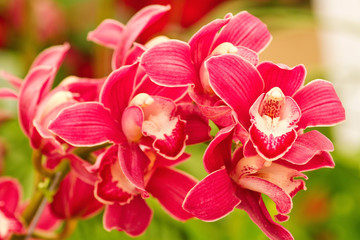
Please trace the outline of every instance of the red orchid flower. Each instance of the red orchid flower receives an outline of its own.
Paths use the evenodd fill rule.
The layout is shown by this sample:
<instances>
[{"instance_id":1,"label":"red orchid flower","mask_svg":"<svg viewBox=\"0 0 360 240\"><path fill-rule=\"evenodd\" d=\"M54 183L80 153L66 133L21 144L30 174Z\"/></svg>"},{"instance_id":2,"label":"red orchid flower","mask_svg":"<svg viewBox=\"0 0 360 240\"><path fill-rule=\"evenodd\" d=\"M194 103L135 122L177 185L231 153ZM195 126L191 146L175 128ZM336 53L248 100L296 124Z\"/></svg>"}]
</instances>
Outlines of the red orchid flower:
<instances>
[{"instance_id":1,"label":"red orchid flower","mask_svg":"<svg viewBox=\"0 0 360 240\"><path fill-rule=\"evenodd\" d=\"M256 67L243 58L233 54L225 54L209 58L205 64L209 73L209 83L218 96L233 109L239 123L237 131L238 138L244 145L244 156L249 157L258 154L268 161L272 161L282 158L294 164L301 165L306 163L315 155L321 151L333 151L332 142L319 132L315 130L303 133L307 127L322 126L330 126L345 120L345 111L331 83L323 80L315 80L304 86L305 68L301 65L291 68L284 65L278 65L268 62L261 63Z\"/></svg>"},{"instance_id":2,"label":"red orchid flower","mask_svg":"<svg viewBox=\"0 0 360 240\"><path fill-rule=\"evenodd\" d=\"M263 50L270 42L271 36L266 27L259 19L246 12L241 12L233 17L231 14L226 15L224 19L219 19L215 20L203 27L190 39L189 43L176 40L166 41L156 45L145 52L141 59L141 65L152 80L157 83L164 86L192 86L189 92L190 95L200 108L206 117L214 121L218 126L223 127L233 123L230 116L231 109L224 104L218 96L216 96L209 83L207 70L204 65L205 60L212 56L227 53L237 53L256 65L258 61L257 53Z\"/></svg>"},{"instance_id":3,"label":"red orchid flower","mask_svg":"<svg viewBox=\"0 0 360 240\"><path fill-rule=\"evenodd\" d=\"M206 123L193 118L198 112L188 111L184 103L178 110L176 102L181 99L186 91L186 88L165 88L152 83L146 75L144 76L138 68L138 62L132 65L124 66L112 73L105 82L100 94L100 102L93 102L79 103L62 110L57 117L49 125L50 130L64 140L74 146L93 146L107 142L111 142L118 146L119 158L124 173L129 180L139 188L144 190L144 170L148 161L141 148L145 146L153 150L158 154L168 159L176 159L184 153L185 144L196 143L196 141L205 141L209 139L209 130Z\"/></svg>"},{"instance_id":4,"label":"red orchid flower","mask_svg":"<svg viewBox=\"0 0 360 240\"><path fill-rule=\"evenodd\" d=\"M182 203L188 191L194 186L196 182L193 178L182 172L171 167L187 159L190 155L184 154L177 160L169 160L162 157L150 149L146 149L142 154L145 154L147 158L144 169L144 179L145 191L140 189L129 181L124 172L119 161L118 150L116 146L112 146L99 157L95 165L90 170L98 174L98 179L95 184L95 197L106 206L103 218L104 228L109 231L115 229L119 231L123 231L132 236L137 236L143 233L150 223L153 213L146 203L145 199L149 197L149 193L156 198L168 213L176 219L182 221L189 219L192 215L182 209Z\"/></svg>"},{"instance_id":5,"label":"red orchid flower","mask_svg":"<svg viewBox=\"0 0 360 240\"><path fill-rule=\"evenodd\" d=\"M105 79L89 79L85 78L69 77L63 81L55 88L51 89L57 71L65 56L70 46L66 42L64 45L54 46L45 50L37 56L24 80L5 72L1 72L2 77L9 81L16 89L19 93L13 90L5 88L0 89L0 97L12 98L18 100L18 108L20 125L24 132L28 137L33 148L39 150L48 157L48 161L52 161L55 165L62 159L66 157L72 160L71 164L81 175L87 172L83 170L83 162L69 151L73 150L71 146L65 150L62 145L63 141L55 137L47 128L49 121L53 119L62 108L69 106L75 103L83 101L98 100L100 89Z\"/></svg>"}]
</instances>

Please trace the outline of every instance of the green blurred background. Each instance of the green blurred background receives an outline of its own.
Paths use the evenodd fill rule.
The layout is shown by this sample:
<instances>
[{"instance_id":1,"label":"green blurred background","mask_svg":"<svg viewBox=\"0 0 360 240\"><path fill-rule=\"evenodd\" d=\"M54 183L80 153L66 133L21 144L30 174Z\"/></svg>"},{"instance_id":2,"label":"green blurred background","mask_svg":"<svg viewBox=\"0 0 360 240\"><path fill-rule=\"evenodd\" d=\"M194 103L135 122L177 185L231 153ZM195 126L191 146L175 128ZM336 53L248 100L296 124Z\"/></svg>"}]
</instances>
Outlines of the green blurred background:
<instances>
[{"instance_id":1,"label":"green blurred background","mask_svg":"<svg viewBox=\"0 0 360 240\"><path fill-rule=\"evenodd\" d=\"M173 10L163 23L154 27L163 34L186 41L202 26L216 18L221 18L228 12L236 13L245 10L258 17L267 24L273 36L272 42L265 51L260 54L260 61L267 60L292 66L303 63L308 70L306 81L320 78L332 81L346 109L347 120L339 126L318 129L334 141L335 149L332 155L336 164L335 169L322 169L308 173L307 190L298 193L294 199L294 205L289 221L283 224L292 233L295 238L307 240L360 239L360 209L357 205L360 201L360 161L359 157L360 135L360 59L360 1L356 0L236 0L213 0L207 1L189 0L117 0L0 0L0 68L20 77L24 77L33 59L40 51L49 46L69 42L72 47L57 77L58 81L69 75L76 75L86 77L102 77L110 72L111 51L86 40L87 33L92 30L105 18L113 18L124 23L144 4L149 3L172 4ZM149 202L155 213L149 228L139 239L167 239L267 239L264 235L243 211L237 210L228 216L216 222L206 223L195 219L183 223L175 221L164 212L156 201L150 199ZM16 102L9 100L0 100L0 174L18 178L24 189L24 199L30 198L33 189L33 170L30 159L31 151L28 141L20 130L16 117ZM79 222L78 227L69 239L131 239L126 234L115 231L107 232L102 228L102 213L94 218ZM202 165L202 155L207 145L203 144L189 147L188 152L192 153L192 158L178 167L201 179L206 175ZM274 204L265 196L266 203L272 214L276 213ZM154 34L148 32L140 37L139 41L146 41ZM5 81L0 81L0 86L7 86Z\"/></svg>"}]
</instances>

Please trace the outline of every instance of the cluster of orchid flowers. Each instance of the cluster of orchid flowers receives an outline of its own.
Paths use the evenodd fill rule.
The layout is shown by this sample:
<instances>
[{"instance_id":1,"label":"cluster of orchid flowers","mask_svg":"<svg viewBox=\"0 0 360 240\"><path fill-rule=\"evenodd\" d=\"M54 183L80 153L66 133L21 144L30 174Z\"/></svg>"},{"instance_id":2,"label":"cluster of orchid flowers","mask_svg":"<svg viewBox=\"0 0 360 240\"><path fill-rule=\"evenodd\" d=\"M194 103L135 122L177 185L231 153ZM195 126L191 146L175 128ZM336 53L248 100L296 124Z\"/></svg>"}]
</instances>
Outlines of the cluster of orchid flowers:
<instances>
[{"instance_id":1,"label":"cluster of orchid flowers","mask_svg":"<svg viewBox=\"0 0 360 240\"><path fill-rule=\"evenodd\" d=\"M113 20L105 20L93 31L88 34L89 40L114 50L112 60L112 73L103 79L92 79L70 76L53 88L54 78L69 48L68 44L48 48L37 56L24 80L3 71L2 76L12 84L16 90L1 88L0 97L17 99L20 126L29 139L34 152L34 165L44 180L48 180L47 191L53 190L52 200L45 204L36 219L30 208L41 205L35 201L24 204L19 203L21 192L18 182L10 178L0 178L0 239L6 239L13 235L33 235L40 229L49 231L57 227L59 221L90 217L98 213L104 208L103 225L105 229L123 231L132 236L143 234L150 223L153 213L145 200L153 196L173 218L183 221L193 217L206 221L214 221L227 215L236 208L244 210L258 227L271 239L293 239L291 233L278 223L287 220L292 207L292 198L305 187L306 171L335 166L330 153L333 149L333 143L317 130L304 131L307 127L335 125L345 119L344 109L331 83L323 80L316 80L304 85L306 72L303 64L291 68L285 65L259 61L258 54L268 45L272 38L265 24L247 12L241 12L236 15L228 14L222 19L215 19L195 33L188 43L159 36L144 45L134 42L142 32L169 10L169 6L151 5L141 10L125 25ZM200 181L174 167L190 157L185 151L187 145L201 143L210 141L203 157L203 163L208 176ZM263 193L275 202L278 213L273 219L262 200ZM214 138L210 134L209 120L215 123L219 130Z\"/></svg>"}]
</instances>

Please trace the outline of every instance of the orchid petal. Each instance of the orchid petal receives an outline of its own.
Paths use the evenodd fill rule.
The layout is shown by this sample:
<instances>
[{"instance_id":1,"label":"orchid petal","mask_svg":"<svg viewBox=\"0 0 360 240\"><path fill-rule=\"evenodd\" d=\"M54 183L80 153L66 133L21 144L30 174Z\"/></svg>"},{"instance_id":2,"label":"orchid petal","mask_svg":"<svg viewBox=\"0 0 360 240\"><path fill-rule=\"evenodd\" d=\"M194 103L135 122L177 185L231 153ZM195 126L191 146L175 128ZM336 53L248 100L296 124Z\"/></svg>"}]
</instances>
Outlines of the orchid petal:
<instances>
[{"instance_id":1,"label":"orchid petal","mask_svg":"<svg viewBox=\"0 0 360 240\"><path fill-rule=\"evenodd\" d=\"M293 179L296 177L302 177L306 178L306 176L299 172L293 169L285 167L276 163L272 163L271 167L264 167L259 170L255 173L246 175L239 178L238 182L241 187L254 191L266 194L268 196L276 203L276 207L280 214L287 214L291 211L292 205L292 198L298 191L302 189L306 189L304 181L300 179Z\"/></svg>"},{"instance_id":2,"label":"orchid petal","mask_svg":"<svg viewBox=\"0 0 360 240\"><path fill-rule=\"evenodd\" d=\"M238 197L242 200L238 208L246 211L249 216L252 220L265 234L267 236L272 240L292 240L294 239L290 232L283 227L279 224L274 222L271 217L259 193L242 189L238 193Z\"/></svg>"},{"instance_id":3,"label":"orchid petal","mask_svg":"<svg viewBox=\"0 0 360 240\"><path fill-rule=\"evenodd\" d=\"M50 205L52 211L56 217L63 219L67 219L79 217L84 218L90 217L99 211L104 205L96 200L93 193L94 191L94 186L88 184L79 179L74 172L70 172L61 183L59 188L54 196L53 200ZM86 204L83 203L86 202Z\"/></svg>"},{"instance_id":4,"label":"orchid petal","mask_svg":"<svg viewBox=\"0 0 360 240\"><path fill-rule=\"evenodd\" d=\"M121 23L112 19L104 19L96 29L88 33L87 38L87 40L92 41L103 46L111 48L115 48L117 47L119 43L118 42L121 37L122 32L123 34L124 25Z\"/></svg>"},{"instance_id":5,"label":"orchid petal","mask_svg":"<svg viewBox=\"0 0 360 240\"><path fill-rule=\"evenodd\" d=\"M13 86L17 89L21 89L20 88L22 84L22 79L19 78L5 71L2 71L1 69L0 73L0 77L1 77L7 81Z\"/></svg>"},{"instance_id":6,"label":"orchid petal","mask_svg":"<svg viewBox=\"0 0 360 240\"><path fill-rule=\"evenodd\" d=\"M231 153L232 141L234 126L230 126L219 130L215 138L211 141L204 154L203 160L205 169L209 173L213 172L221 168L231 161Z\"/></svg>"},{"instance_id":7,"label":"orchid petal","mask_svg":"<svg viewBox=\"0 0 360 240\"><path fill-rule=\"evenodd\" d=\"M100 94L100 101L106 108L110 109L112 116L120 122L121 120L122 113L129 103L133 90L136 79L136 74L138 67L138 63L129 66L125 66L119 69L112 72L106 80L103 86L102 90Z\"/></svg>"},{"instance_id":8,"label":"orchid petal","mask_svg":"<svg viewBox=\"0 0 360 240\"><path fill-rule=\"evenodd\" d=\"M286 160L282 160L282 159L276 161L276 163L280 164L289 168L291 168L301 172L310 171L326 167L327 168L332 168L336 165L335 164L331 156L328 152L320 152L312 157L309 161L302 165L296 165L291 163Z\"/></svg>"},{"instance_id":9,"label":"orchid petal","mask_svg":"<svg viewBox=\"0 0 360 240\"><path fill-rule=\"evenodd\" d=\"M21 186L17 180L7 177L1 177L0 180L0 207L3 206L10 212L15 212L17 209L22 196Z\"/></svg>"},{"instance_id":10,"label":"orchid petal","mask_svg":"<svg viewBox=\"0 0 360 240\"><path fill-rule=\"evenodd\" d=\"M186 43L181 41L175 40L171 40L158 44L146 51L143 55L141 59L141 65L149 76L151 80L160 85L165 86L187 86L191 84L195 81L197 81L197 77L190 55L190 46Z\"/></svg>"},{"instance_id":11,"label":"orchid petal","mask_svg":"<svg viewBox=\"0 0 360 240\"><path fill-rule=\"evenodd\" d=\"M203 142L211 140L210 130L211 130L208 119L204 117L197 106L197 105L190 103L183 103L177 105L177 114L179 114L181 119L186 121L185 131L188 137L186 144L189 145Z\"/></svg>"},{"instance_id":12,"label":"orchid petal","mask_svg":"<svg viewBox=\"0 0 360 240\"><path fill-rule=\"evenodd\" d=\"M135 194L138 194L134 185L130 183L124 174L117 159L117 155L115 151L113 154L107 157L111 159L110 162L101 164L101 168L98 176L100 180L96 183L95 188L95 195L99 201L105 204L112 204L117 201L120 204L128 204L133 198Z\"/></svg>"},{"instance_id":13,"label":"orchid petal","mask_svg":"<svg viewBox=\"0 0 360 240\"><path fill-rule=\"evenodd\" d=\"M66 92L67 91L71 92L73 96L72 97L79 102L92 101L98 101L99 97L100 91L105 81L105 78L94 79L92 78L81 78L73 76L70 76L62 81L59 85L60 88L64 88Z\"/></svg>"},{"instance_id":14,"label":"orchid petal","mask_svg":"<svg viewBox=\"0 0 360 240\"><path fill-rule=\"evenodd\" d=\"M202 63L209 54L210 56L210 49L214 39L216 35L223 26L227 24L230 20L232 16L230 14L225 17L225 19L217 19L204 26L196 33L195 33L189 41L189 44L191 48L191 59L194 61L195 69L199 70L201 66Z\"/></svg>"},{"instance_id":15,"label":"orchid petal","mask_svg":"<svg viewBox=\"0 0 360 240\"><path fill-rule=\"evenodd\" d=\"M29 135L33 120L36 113L36 109L43 96L47 93L47 91L50 87L51 76L55 73L53 68L40 66L31 70L25 79L21 87L19 95L18 104L19 117L20 121L20 125L25 133Z\"/></svg>"},{"instance_id":16,"label":"orchid petal","mask_svg":"<svg viewBox=\"0 0 360 240\"><path fill-rule=\"evenodd\" d=\"M193 178L186 174L180 171L169 168L157 168L151 177L145 189L154 196L171 216L181 221L184 221L192 217L192 215L184 210L183 211L182 204L185 197L191 188L195 185L197 181Z\"/></svg>"},{"instance_id":17,"label":"orchid petal","mask_svg":"<svg viewBox=\"0 0 360 240\"><path fill-rule=\"evenodd\" d=\"M118 155L120 166L124 174L131 183L141 190L145 192L145 185L144 178L145 170L148 166L150 162L149 158L145 154L140 148L138 144L132 143L124 142L119 145Z\"/></svg>"},{"instance_id":18,"label":"orchid petal","mask_svg":"<svg viewBox=\"0 0 360 240\"><path fill-rule=\"evenodd\" d=\"M204 221L214 221L223 217L230 213L240 202L240 201L235 194L236 187L228 175L225 169L222 169L215 171L206 177L191 189L187 195L185 199L183 204L183 208L188 211L196 217Z\"/></svg>"},{"instance_id":19,"label":"orchid petal","mask_svg":"<svg viewBox=\"0 0 360 240\"><path fill-rule=\"evenodd\" d=\"M140 34L150 25L156 21L167 12L170 8L170 6L155 5L151 5L144 8L135 14L129 21L124 29L120 39L119 39L117 47L113 55L112 64L114 70L124 65L126 55L128 51L131 47L133 43Z\"/></svg>"},{"instance_id":20,"label":"orchid petal","mask_svg":"<svg viewBox=\"0 0 360 240\"><path fill-rule=\"evenodd\" d=\"M254 16L245 11L243 11L234 16L226 26L222 29L213 46L213 48L218 45L225 42L229 42L236 46L243 46L258 52L262 51L270 42L272 38L270 33L264 23Z\"/></svg>"},{"instance_id":21,"label":"orchid petal","mask_svg":"<svg viewBox=\"0 0 360 240\"><path fill-rule=\"evenodd\" d=\"M156 160L154 165L154 169L156 167L172 167L177 165L187 160L191 157L191 155L187 153L184 153L176 159L170 159L172 160L163 157L160 155L156 155Z\"/></svg>"},{"instance_id":22,"label":"orchid petal","mask_svg":"<svg viewBox=\"0 0 360 240\"><path fill-rule=\"evenodd\" d=\"M269 62L262 62L257 68L261 75L265 83L265 87L264 92L267 92L274 87L279 87L285 96L292 96L304 83L306 73L306 69L303 65L299 65L291 68L285 65L279 65Z\"/></svg>"},{"instance_id":23,"label":"orchid petal","mask_svg":"<svg viewBox=\"0 0 360 240\"><path fill-rule=\"evenodd\" d=\"M265 158L269 160L274 160L279 158L283 156L291 147L297 138L297 134L295 130L291 129L290 131L281 133L281 135L275 137L272 133L268 134L265 133L255 125L252 125L249 130L251 140L258 153Z\"/></svg>"},{"instance_id":24,"label":"orchid petal","mask_svg":"<svg viewBox=\"0 0 360 240\"><path fill-rule=\"evenodd\" d=\"M103 222L104 228L108 231L115 229L119 231L124 231L131 236L135 237L142 234L146 229L150 223L153 213L144 200L140 196L136 196L129 204L124 205L120 205L116 203L112 205L108 205L105 210L103 218Z\"/></svg>"},{"instance_id":25,"label":"orchid petal","mask_svg":"<svg viewBox=\"0 0 360 240\"><path fill-rule=\"evenodd\" d=\"M248 114L250 107L262 92L263 88L263 80L254 66L250 63L237 55L229 54L224 54L222 55L210 57L205 64L207 69L208 69L211 87L217 95L233 109L237 114L238 119L242 125L247 129L250 125L250 118Z\"/></svg>"},{"instance_id":26,"label":"orchid petal","mask_svg":"<svg viewBox=\"0 0 360 240\"><path fill-rule=\"evenodd\" d=\"M136 43L134 43L132 48L127 52L126 57L125 65L129 65L133 64L139 60L142 54L146 51L146 47L143 45Z\"/></svg>"},{"instance_id":27,"label":"orchid petal","mask_svg":"<svg viewBox=\"0 0 360 240\"><path fill-rule=\"evenodd\" d=\"M90 102L86 103L78 103L62 110L52 122L51 120L48 129L66 141L75 146L91 146L101 144L109 141L117 143L126 141L120 128L118 123L114 121L109 111L102 105L96 102Z\"/></svg>"},{"instance_id":28,"label":"orchid petal","mask_svg":"<svg viewBox=\"0 0 360 240\"><path fill-rule=\"evenodd\" d=\"M18 94L14 91L10 89L6 88L0 88L0 98L1 98L17 99L18 98Z\"/></svg>"},{"instance_id":29,"label":"orchid petal","mask_svg":"<svg viewBox=\"0 0 360 240\"><path fill-rule=\"evenodd\" d=\"M188 87L165 87L157 84L150 80L150 79L147 75L138 87L137 87L135 92L134 95L141 93L146 93L153 96L160 96L166 98L173 99L171 100L176 101L184 97L184 96L187 92Z\"/></svg>"},{"instance_id":30,"label":"orchid petal","mask_svg":"<svg viewBox=\"0 0 360 240\"><path fill-rule=\"evenodd\" d=\"M252 64L252 65L257 66L258 62L259 62L259 58L258 54L254 51L248 48L241 46L237 46L237 48L238 50L236 54L240 56Z\"/></svg>"},{"instance_id":31,"label":"orchid petal","mask_svg":"<svg viewBox=\"0 0 360 240\"><path fill-rule=\"evenodd\" d=\"M232 111L232 109L226 105L217 105L214 102L213 97L209 99L208 95L190 90L189 95L191 98L196 104L202 113L206 118L211 120L220 128L226 127L232 124L233 124ZM219 100L217 96L214 96L214 98L217 98L217 102Z\"/></svg>"},{"instance_id":32,"label":"orchid petal","mask_svg":"<svg viewBox=\"0 0 360 240\"><path fill-rule=\"evenodd\" d=\"M38 66L43 66L52 67L56 69L57 70L62 62L65 56L65 55L70 48L70 46L68 43L64 43L66 44L51 47L46 49L39 54L33 62L30 69L33 69Z\"/></svg>"},{"instance_id":33,"label":"orchid petal","mask_svg":"<svg viewBox=\"0 0 360 240\"><path fill-rule=\"evenodd\" d=\"M299 90L293 97L299 106L302 112L302 116L298 124L299 129L304 129L311 126L328 126L333 125L345 120L345 111L339 98L337 95L333 86L331 83L323 80L314 80Z\"/></svg>"},{"instance_id":34,"label":"orchid petal","mask_svg":"<svg viewBox=\"0 0 360 240\"><path fill-rule=\"evenodd\" d=\"M291 163L299 165L306 164L313 156L321 151L333 151L334 147L331 141L319 132L317 131L311 131L300 135L296 140L289 151L281 158L288 161Z\"/></svg>"}]
</instances>

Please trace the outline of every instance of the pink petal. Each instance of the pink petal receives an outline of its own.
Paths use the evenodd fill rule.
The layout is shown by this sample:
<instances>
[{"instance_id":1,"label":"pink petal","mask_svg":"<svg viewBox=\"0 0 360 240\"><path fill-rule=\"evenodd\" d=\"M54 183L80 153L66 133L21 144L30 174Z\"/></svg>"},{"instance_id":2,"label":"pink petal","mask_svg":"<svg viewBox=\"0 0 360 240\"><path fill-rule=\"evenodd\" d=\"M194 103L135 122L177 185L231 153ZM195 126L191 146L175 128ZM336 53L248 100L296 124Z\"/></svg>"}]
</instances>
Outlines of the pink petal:
<instances>
[{"instance_id":1,"label":"pink petal","mask_svg":"<svg viewBox=\"0 0 360 240\"><path fill-rule=\"evenodd\" d=\"M185 131L188 137L186 141L187 145L199 143L211 140L209 122L207 118L205 118L196 105L192 103L183 103L177 105L177 114L179 114L181 119L186 121Z\"/></svg>"},{"instance_id":2,"label":"pink petal","mask_svg":"<svg viewBox=\"0 0 360 240\"><path fill-rule=\"evenodd\" d=\"M7 88L0 88L0 98L5 98L16 99L18 98L18 94L12 90Z\"/></svg>"},{"instance_id":3,"label":"pink petal","mask_svg":"<svg viewBox=\"0 0 360 240\"><path fill-rule=\"evenodd\" d=\"M105 78L94 79L92 78L85 78L71 77L68 81L64 80L59 84L59 88L64 88L65 91L68 91L72 93L74 99L79 102L92 101L98 101L99 97L100 91L105 81Z\"/></svg>"},{"instance_id":4,"label":"pink petal","mask_svg":"<svg viewBox=\"0 0 360 240\"><path fill-rule=\"evenodd\" d=\"M103 205L95 199L94 194L94 186L88 184L79 179L74 172L70 172L66 177L61 183L59 188L56 194L54 195L53 200L50 205L50 207L55 216L62 219L67 219L74 218L78 217L85 218L92 216L100 211Z\"/></svg>"},{"instance_id":5,"label":"pink petal","mask_svg":"<svg viewBox=\"0 0 360 240\"><path fill-rule=\"evenodd\" d=\"M243 190L243 189L237 193L241 200L241 204L237 207L247 212L249 216L252 220L264 233L268 237L272 240L292 240L294 239L289 231L277 223L273 221L261 197L261 194L251 191Z\"/></svg>"},{"instance_id":6,"label":"pink petal","mask_svg":"<svg viewBox=\"0 0 360 240\"><path fill-rule=\"evenodd\" d=\"M299 106L302 112L302 116L298 124L299 129L304 129L311 126L330 126L338 123L345 120L345 111L340 100L337 95L333 86L331 83L323 80L314 80L298 91L293 97Z\"/></svg>"},{"instance_id":7,"label":"pink petal","mask_svg":"<svg viewBox=\"0 0 360 240\"><path fill-rule=\"evenodd\" d=\"M206 94L196 92L190 89L189 94L191 98L196 104L202 113L205 117L211 120L220 128L226 127L232 124L233 124L232 111L232 109L226 105L214 105L217 103L213 103L213 99L209 99L208 95ZM214 96L214 98L217 98L217 102L219 100L217 96Z\"/></svg>"},{"instance_id":8,"label":"pink petal","mask_svg":"<svg viewBox=\"0 0 360 240\"><path fill-rule=\"evenodd\" d=\"M138 63L129 66L125 66L119 69L112 72L106 80L100 94L100 101L106 108L110 109L112 116L120 122L121 120L122 113L129 103L132 95L134 86L136 79L136 74L138 67Z\"/></svg>"},{"instance_id":9,"label":"pink petal","mask_svg":"<svg viewBox=\"0 0 360 240\"><path fill-rule=\"evenodd\" d=\"M214 38L221 28L228 23L232 16L230 14L225 17L225 19L217 19L204 26L196 33L195 33L189 41L189 44L191 48L191 57L194 62L195 68L199 71L200 68L202 63L209 54L210 56L210 47L212 46Z\"/></svg>"},{"instance_id":10,"label":"pink petal","mask_svg":"<svg viewBox=\"0 0 360 240\"><path fill-rule=\"evenodd\" d=\"M115 204L107 206L105 210L103 218L103 222L104 228L108 231L115 229L119 231L124 231L131 236L137 236L142 234L146 229L150 223L153 214L151 210L143 199L142 200L140 196L136 196L129 204L123 205Z\"/></svg>"},{"instance_id":11,"label":"pink petal","mask_svg":"<svg viewBox=\"0 0 360 240\"><path fill-rule=\"evenodd\" d=\"M248 48L241 46L237 46L238 51L237 52L236 54L240 56L250 62L252 65L257 66L258 62L259 62L259 58L258 54L254 51Z\"/></svg>"},{"instance_id":12,"label":"pink petal","mask_svg":"<svg viewBox=\"0 0 360 240\"><path fill-rule=\"evenodd\" d=\"M211 141L204 154L203 158L205 170L209 173L213 172L221 168L231 161L231 154L232 141L234 126L230 126L220 130L217 134L215 138Z\"/></svg>"},{"instance_id":13,"label":"pink petal","mask_svg":"<svg viewBox=\"0 0 360 240\"><path fill-rule=\"evenodd\" d=\"M118 155L119 163L120 161L120 166L124 174L131 183L141 190L145 192L145 188L144 175L146 170L150 162L149 158L145 154L140 148L138 144L132 143L124 142L119 145Z\"/></svg>"},{"instance_id":14,"label":"pink petal","mask_svg":"<svg viewBox=\"0 0 360 240\"><path fill-rule=\"evenodd\" d=\"M146 188L149 193L156 198L157 198L160 203L172 217L176 218L177 220L184 221L192 217L192 215L184 210L183 211L182 204L185 197L190 190L197 182L195 179L184 173L170 168L157 168L151 177Z\"/></svg>"},{"instance_id":15,"label":"pink petal","mask_svg":"<svg viewBox=\"0 0 360 240\"><path fill-rule=\"evenodd\" d=\"M184 97L185 94L187 93L188 87L165 87L157 84L150 80L151 79L147 76L146 76L139 86L138 85L134 94L135 95L141 93L146 93L150 95L157 96L159 96L171 99L175 101L176 101Z\"/></svg>"},{"instance_id":16,"label":"pink petal","mask_svg":"<svg viewBox=\"0 0 360 240\"><path fill-rule=\"evenodd\" d=\"M262 51L270 42L272 38L265 24L263 23L257 18L247 12L243 11L233 17L230 21L221 31L213 46L213 48L224 42L229 42L236 46L243 46L258 52Z\"/></svg>"},{"instance_id":17,"label":"pink petal","mask_svg":"<svg viewBox=\"0 0 360 240\"><path fill-rule=\"evenodd\" d=\"M264 92L267 92L274 87L279 87L285 96L292 96L304 83L306 73L306 69L303 65L299 65L291 68L285 65L279 64L278 65L271 62L262 62L257 68L261 75L265 83L265 87Z\"/></svg>"},{"instance_id":18,"label":"pink petal","mask_svg":"<svg viewBox=\"0 0 360 240\"><path fill-rule=\"evenodd\" d=\"M302 189L306 189L304 181L300 179L293 179L296 177L302 177L306 178L306 176L295 170L273 163L270 167L264 167L255 173L240 177L237 183L242 187L254 191L266 194L268 196L276 203L276 207L280 214L286 214L290 213L292 206L292 198L298 191Z\"/></svg>"},{"instance_id":19,"label":"pink petal","mask_svg":"<svg viewBox=\"0 0 360 240\"><path fill-rule=\"evenodd\" d=\"M310 171L326 167L327 168L332 168L336 165L335 164L331 156L328 152L320 152L314 156L306 163L302 165L296 165L289 162L281 159L276 161L276 163L280 164L289 168L295 169L295 170L303 172L306 171Z\"/></svg>"},{"instance_id":20,"label":"pink petal","mask_svg":"<svg viewBox=\"0 0 360 240\"><path fill-rule=\"evenodd\" d=\"M134 185L130 183L124 174L120 166L117 156L117 148L113 148L108 151L104 154L106 155L102 157L102 162L100 168L99 174L98 175L99 179L95 185L95 195L98 200L105 204L112 204L115 202L122 204L126 204L130 202L133 198L133 197L139 193Z\"/></svg>"},{"instance_id":21,"label":"pink petal","mask_svg":"<svg viewBox=\"0 0 360 240\"><path fill-rule=\"evenodd\" d=\"M113 69L116 69L123 65L125 61L125 57L127 53L138 36L150 25L156 21L167 12L170 8L169 6L155 5L149 5L138 12L131 18L124 29L123 33L118 41L118 45L114 53L112 63Z\"/></svg>"},{"instance_id":22,"label":"pink petal","mask_svg":"<svg viewBox=\"0 0 360 240\"><path fill-rule=\"evenodd\" d=\"M234 184L228 175L225 169L221 169L216 171L215 171L209 175L192 188L187 195L185 199L183 204L183 208L188 211L196 217L204 221L214 221L223 217L230 213L241 201L235 196L236 188Z\"/></svg>"},{"instance_id":23,"label":"pink petal","mask_svg":"<svg viewBox=\"0 0 360 240\"><path fill-rule=\"evenodd\" d=\"M159 154L167 158L171 159L175 159L183 153L185 148L185 143L187 138L185 130L185 121L181 120L179 116L175 115L176 111L176 107L175 103L168 99L153 96L154 102L150 105L142 108L144 112L145 119L142 125L142 130L145 136L149 136L154 140L153 144L153 148L158 151Z\"/></svg>"},{"instance_id":24,"label":"pink petal","mask_svg":"<svg viewBox=\"0 0 360 240\"><path fill-rule=\"evenodd\" d=\"M258 153L265 158L269 160L274 160L279 158L285 154L291 148L297 137L297 132L293 129L278 136L274 136L272 133L268 134L265 133L261 130L256 127L256 125L252 125L249 130L251 140Z\"/></svg>"},{"instance_id":25,"label":"pink petal","mask_svg":"<svg viewBox=\"0 0 360 240\"><path fill-rule=\"evenodd\" d=\"M70 48L70 46L67 42L62 45L55 46L48 48L40 53L33 62L30 69L32 69L38 66L43 66L52 67L56 69L56 70L59 69L60 65L64 59L65 55Z\"/></svg>"},{"instance_id":26,"label":"pink petal","mask_svg":"<svg viewBox=\"0 0 360 240\"><path fill-rule=\"evenodd\" d=\"M157 44L144 53L141 59L141 65L149 76L151 80L160 85L165 86L187 86L191 84L195 81L197 81L197 76L193 64L191 60L190 51L190 47L187 43L176 40L170 40L165 42Z\"/></svg>"},{"instance_id":27,"label":"pink petal","mask_svg":"<svg viewBox=\"0 0 360 240\"><path fill-rule=\"evenodd\" d=\"M21 187L18 181L15 179L8 177L1 177L0 180L0 206L4 206L9 212L15 212L17 209L20 202L22 196L22 192Z\"/></svg>"},{"instance_id":28,"label":"pink petal","mask_svg":"<svg viewBox=\"0 0 360 240\"><path fill-rule=\"evenodd\" d=\"M25 79L21 87L19 95L18 104L19 117L20 121L20 125L25 133L29 136L30 129L34 118L36 113L36 109L39 103L43 97L51 87L51 79L54 72L54 68L40 66L31 70Z\"/></svg>"},{"instance_id":29,"label":"pink petal","mask_svg":"<svg viewBox=\"0 0 360 240\"><path fill-rule=\"evenodd\" d=\"M13 86L17 89L21 89L20 88L22 84L22 79L19 78L7 72L0 70L0 77L1 77L7 81Z\"/></svg>"},{"instance_id":30,"label":"pink petal","mask_svg":"<svg viewBox=\"0 0 360 240\"><path fill-rule=\"evenodd\" d=\"M87 38L87 40L92 41L98 44L111 48L116 48L118 45L118 43L124 28L124 25L121 23L112 19L104 19L96 29L88 33Z\"/></svg>"},{"instance_id":31,"label":"pink petal","mask_svg":"<svg viewBox=\"0 0 360 240\"><path fill-rule=\"evenodd\" d=\"M250 117L248 113L251 106L262 92L263 88L263 80L254 66L250 63L237 55L227 54L211 57L205 62L205 64L209 72L210 82L211 87L217 95L233 109L237 114L238 119L242 125L246 128L250 127Z\"/></svg>"},{"instance_id":32,"label":"pink petal","mask_svg":"<svg viewBox=\"0 0 360 240\"><path fill-rule=\"evenodd\" d=\"M90 102L86 103L79 103L62 110L57 117L50 124L48 129L66 141L75 146L91 146L101 144L109 141L117 143L126 141L118 123L114 121L110 113L102 104L94 102Z\"/></svg>"},{"instance_id":33,"label":"pink petal","mask_svg":"<svg viewBox=\"0 0 360 240\"><path fill-rule=\"evenodd\" d=\"M138 61L142 54L146 51L146 47L143 45L136 43L134 43L132 48L128 51L125 58L126 58L125 65L129 65L133 64Z\"/></svg>"},{"instance_id":34,"label":"pink petal","mask_svg":"<svg viewBox=\"0 0 360 240\"><path fill-rule=\"evenodd\" d=\"M288 161L294 164L300 165L305 164L315 155L321 151L333 151L334 149L332 142L318 131L314 130L300 135L296 140L291 148L282 158L283 159Z\"/></svg>"},{"instance_id":35,"label":"pink petal","mask_svg":"<svg viewBox=\"0 0 360 240\"><path fill-rule=\"evenodd\" d=\"M187 153L184 153L176 159L170 159L172 160L163 157L160 155L156 155L156 160L154 165L154 169L156 167L170 167L175 166L187 160L191 157L191 155Z\"/></svg>"}]
</instances>

